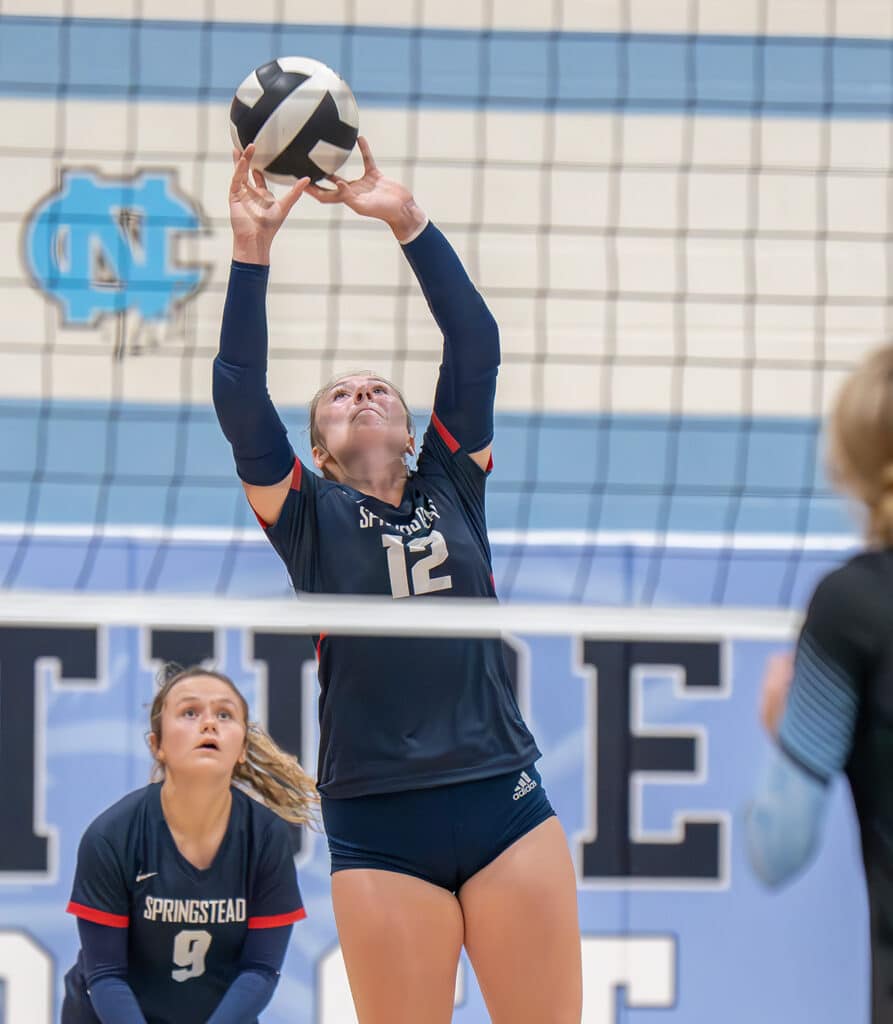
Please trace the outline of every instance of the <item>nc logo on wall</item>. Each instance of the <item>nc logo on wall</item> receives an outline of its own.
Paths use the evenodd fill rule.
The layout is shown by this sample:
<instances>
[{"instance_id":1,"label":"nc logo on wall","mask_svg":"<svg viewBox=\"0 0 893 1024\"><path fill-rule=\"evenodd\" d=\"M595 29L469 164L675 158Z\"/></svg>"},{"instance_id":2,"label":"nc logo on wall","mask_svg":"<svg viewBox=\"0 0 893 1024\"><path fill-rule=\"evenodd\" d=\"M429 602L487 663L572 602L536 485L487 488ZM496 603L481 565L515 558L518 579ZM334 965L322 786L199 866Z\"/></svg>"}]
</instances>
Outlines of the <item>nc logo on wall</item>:
<instances>
[{"instance_id":1,"label":"nc logo on wall","mask_svg":"<svg viewBox=\"0 0 893 1024\"><path fill-rule=\"evenodd\" d=\"M39 290L58 304L64 326L95 326L106 316L134 313L145 323L169 320L184 301L195 295L203 283L205 268L199 265L183 265L174 259L177 236L202 230L199 209L179 192L174 171L143 172L128 178L108 178L93 170L64 170L59 189L38 204L26 223L24 253L29 272Z\"/></svg>"}]
</instances>

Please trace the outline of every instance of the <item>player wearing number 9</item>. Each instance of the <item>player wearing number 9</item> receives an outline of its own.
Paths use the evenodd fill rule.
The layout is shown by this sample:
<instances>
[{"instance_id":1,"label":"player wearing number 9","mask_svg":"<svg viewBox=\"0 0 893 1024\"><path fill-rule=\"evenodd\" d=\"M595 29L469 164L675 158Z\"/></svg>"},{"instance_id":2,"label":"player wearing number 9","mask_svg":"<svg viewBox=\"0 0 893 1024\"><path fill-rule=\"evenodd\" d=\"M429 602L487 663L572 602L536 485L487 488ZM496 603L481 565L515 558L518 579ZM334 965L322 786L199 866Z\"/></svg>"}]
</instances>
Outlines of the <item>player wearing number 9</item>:
<instances>
[{"instance_id":1,"label":"player wearing number 9","mask_svg":"<svg viewBox=\"0 0 893 1024\"><path fill-rule=\"evenodd\" d=\"M450 245L401 184L382 175L364 138L359 139L365 173L352 182L333 175L325 187L302 179L281 199L272 195L259 171L249 176L250 147L237 155L229 199L235 251L214 372L214 403L249 501L300 593L495 598L484 510L485 483L489 474L499 345L497 324ZM499 638L409 638L324 636L319 638L320 720L319 788L332 861L334 908L349 980L361 1024L437 1024L451 1020L458 958L464 942L495 1024L569 1024L580 1021L582 994L575 877L565 838L532 763L541 756L515 702ZM312 401L310 434L315 473L297 459L266 390L267 330L265 303L271 244L286 216L305 192L323 204L338 204L389 225L414 273L445 341L433 409L414 473L406 465L416 448L409 408L395 386L379 374L363 370L334 378Z\"/></svg>"},{"instance_id":2,"label":"player wearing number 9","mask_svg":"<svg viewBox=\"0 0 893 1024\"><path fill-rule=\"evenodd\" d=\"M61 1024L244 1024L255 1021L274 993L294 922L304 917L291 848L289 826L308 822L316 795L314 784L294 758L280 750L263 730L248 720L248 703L227 676L200 668L169 669L151 705L149 743L155 762L155 774L163 779L128 795L101 814L86 831L81 841L69 912L77 916L81 949L75 966L66 974Z\"/></svg>"}]
</instances>

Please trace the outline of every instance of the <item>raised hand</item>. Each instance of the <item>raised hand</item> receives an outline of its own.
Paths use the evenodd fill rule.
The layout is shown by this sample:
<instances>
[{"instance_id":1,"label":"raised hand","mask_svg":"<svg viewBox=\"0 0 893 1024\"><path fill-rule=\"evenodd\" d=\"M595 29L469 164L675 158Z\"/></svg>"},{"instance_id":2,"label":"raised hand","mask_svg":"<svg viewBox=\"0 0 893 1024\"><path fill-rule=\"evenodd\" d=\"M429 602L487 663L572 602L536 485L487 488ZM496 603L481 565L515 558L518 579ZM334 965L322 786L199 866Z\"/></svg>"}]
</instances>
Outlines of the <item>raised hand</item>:
<instances>
[{"instance_id":1,"label":"raised hand","mask_svg":"<svg viewBox=\"0 0 893 1024\"><path fill-rule=\"evenodd\" d=\"M234 169L229 192L230 215L233 232L233 257L244 262L267 264L273 239L290 211L308 187L310 178L301 178L284 196L277 198L269 189L263 174L258 170L250 171L250 161L254 153L254 145L250 144L243 152L233 151Z\"/></svg>"},{"instance_id":2,"label":"raised hand","mask_svg":"<svg viewBox=\"0 0 893 1024\"><path fill-rule=\"evenodd\" d=\"M363 159L364 174L360 177L349 182L338 175L330 175L327 179L335 187L329 188L309 184L305 190L322 204L342 203L360 215L381 220L388 224L401 242L416 232L426 219L424 212L417 206L411 192L400 183L383 175L376 164L367 140L361 135L357 141Z\"/></svg>"}]
</instances>

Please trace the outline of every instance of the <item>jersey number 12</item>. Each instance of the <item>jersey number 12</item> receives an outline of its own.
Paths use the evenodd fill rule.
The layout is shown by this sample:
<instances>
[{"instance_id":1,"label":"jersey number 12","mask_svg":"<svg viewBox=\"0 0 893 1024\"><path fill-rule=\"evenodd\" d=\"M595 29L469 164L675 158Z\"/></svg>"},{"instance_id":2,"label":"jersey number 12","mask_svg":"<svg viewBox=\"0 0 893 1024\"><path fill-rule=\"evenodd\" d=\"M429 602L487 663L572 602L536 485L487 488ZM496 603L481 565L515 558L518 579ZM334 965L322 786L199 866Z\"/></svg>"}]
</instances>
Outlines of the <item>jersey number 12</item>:
<instances>
[{"instance_id":1,"label":"jersey number 12","mask_svg":"<svg viewBox=\"0 0 893 1024\"><path fill-rule=\"evenodd\" d=\"M391 590L393 598L401 598L450 589L452 585L451 575L431 576L431 570L441 565L449 557L445 540L440 531L432 531L428 536L413 538L404 545L404 538L399 535L386 533L381 535L382 544L386 551ZM430 549L428 554L414 563L409 573L407 567L408 553L418 553ZM413 586L410 591L410 577Z\"/></svg>"}]
</instances>

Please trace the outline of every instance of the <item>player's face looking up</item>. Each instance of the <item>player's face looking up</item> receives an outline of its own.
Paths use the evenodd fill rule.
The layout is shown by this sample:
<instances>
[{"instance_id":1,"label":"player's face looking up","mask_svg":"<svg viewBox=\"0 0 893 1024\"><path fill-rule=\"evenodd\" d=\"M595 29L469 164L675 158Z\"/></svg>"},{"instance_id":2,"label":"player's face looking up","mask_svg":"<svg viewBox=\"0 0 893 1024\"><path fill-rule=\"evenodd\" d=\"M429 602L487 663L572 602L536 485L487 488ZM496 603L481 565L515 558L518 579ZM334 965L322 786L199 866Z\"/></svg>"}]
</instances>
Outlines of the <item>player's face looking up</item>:
<instances>
[{"instance_id":1,"label":"player's face looking up","mask_svg":"<svg viewBox=\"0 0 893 1024\"><path fill-rule=\"evenodd\" d=\"M241 699L231 686L213 675L194 675L176 682L165 697L158 723L160 734L153 732L153 752L168 774L204 772L217 772L229 780L236 765L245 761L247 724Z\"/></svg>"},{"instance_id":2,"label":"player's face looking up","mask_svg":"<svg viewBox=\"0 0 893 1024\"><path fill-rule=\"evenodd\" d=\"M311 442L315 464L328 476L338 479L353 472L355 464L373 458L382 462L403 461L406 454L414 451L410 414L401 395L394 385L374 375L356 374L337 379L319 393L311 408Z\"/></svg>"}]
</instances>

